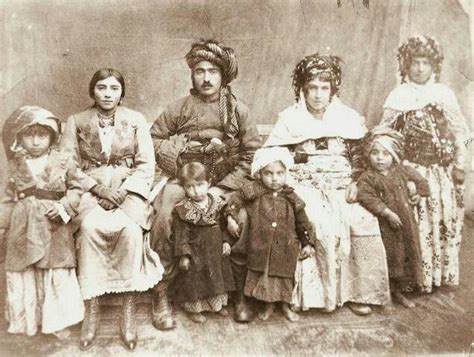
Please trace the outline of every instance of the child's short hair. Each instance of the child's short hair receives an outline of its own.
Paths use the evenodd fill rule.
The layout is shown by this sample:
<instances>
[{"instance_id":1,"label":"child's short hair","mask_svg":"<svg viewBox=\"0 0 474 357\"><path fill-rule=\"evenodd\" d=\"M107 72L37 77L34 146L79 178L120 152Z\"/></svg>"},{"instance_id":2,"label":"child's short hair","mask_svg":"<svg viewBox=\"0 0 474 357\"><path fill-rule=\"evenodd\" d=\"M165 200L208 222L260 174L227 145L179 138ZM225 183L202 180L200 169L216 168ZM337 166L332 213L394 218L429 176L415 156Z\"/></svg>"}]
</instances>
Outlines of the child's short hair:
<instances>
[{"instance_id":1,"label":"child's short hair","mask_svg":"<svg viewBox=\"0 0 474 357\"><path fill-rule=\"evenodd\" d=\"M210 181L211 177L208 169L205 165L199 162L189 162L182 166L178 173L178 179L181 185L184 185L188 181L194 180L195 181Z\"/></svg>"}]
</instances>

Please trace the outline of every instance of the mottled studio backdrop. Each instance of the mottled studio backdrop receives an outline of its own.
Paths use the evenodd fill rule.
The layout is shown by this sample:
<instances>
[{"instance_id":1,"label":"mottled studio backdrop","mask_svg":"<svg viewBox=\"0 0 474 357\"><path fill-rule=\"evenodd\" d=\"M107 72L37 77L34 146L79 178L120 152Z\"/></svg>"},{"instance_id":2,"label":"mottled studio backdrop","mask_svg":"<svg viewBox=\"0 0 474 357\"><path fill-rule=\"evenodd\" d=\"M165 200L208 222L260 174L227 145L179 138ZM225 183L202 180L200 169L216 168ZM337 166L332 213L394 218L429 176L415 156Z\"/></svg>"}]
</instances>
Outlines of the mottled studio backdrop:
<instances>
[{"instance_id":1,"label":"mottled studio backdrop","mask_svg":"<svg viewBox=\"0 0 474 357\"><path fill-rule=\"evenodd\" d=\"M379 121L385 97L397 83L396 50L400 41L414 34L423 33L435 36L445 48L445 60L441 79L455 91L472 129L472 45L469 23L470 0L370 0L370 9L365 8L360 0L343 0L339 9L336 0L64 0L1 0L0 123L17 107L24 104L35 104L47 108L63 119L91 104L87 89L90 76L100 67L115 67L125 75L127 89L124 104L145 114L148 120L154 120L167 103L188 93L190 86L190 72L183 58L192 43L200 38L215 38L234 48L239 60L239 76L233 83L234 92L249 106L257 124L273 124L277 113L293 102L290 74L295 64L304 55L320 51L340 55L345 62L341 98L365 116L369 127ZM0 180L5 180L5 165L1 165ZM0 151L0 159L4 160L3 147Z\"/></svg>"}]
</instances>

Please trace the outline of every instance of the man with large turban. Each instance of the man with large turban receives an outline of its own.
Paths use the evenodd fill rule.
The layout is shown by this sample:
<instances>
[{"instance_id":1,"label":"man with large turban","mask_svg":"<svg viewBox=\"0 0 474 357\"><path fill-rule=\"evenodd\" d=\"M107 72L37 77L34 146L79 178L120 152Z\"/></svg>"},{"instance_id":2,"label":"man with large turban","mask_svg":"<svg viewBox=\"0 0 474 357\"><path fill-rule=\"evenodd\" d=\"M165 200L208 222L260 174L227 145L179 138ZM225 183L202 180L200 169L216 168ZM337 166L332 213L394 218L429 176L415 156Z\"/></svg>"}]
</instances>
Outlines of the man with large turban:
<instances>
[{"instance_id":1,"label":"man with large turban","mask_svg":"<svg viewBox=\"0 0 474 357\"><path fill-rule=\"evenodd\" d=\"M173 256L174 249L171 232L172 211L175 205L184 198L184 191L176 179L177 172L184 163L198 160L208 167L212 177L211 193L225 197L242 186L250 172L250 166L254 153L261 145L255 122L248 117L248 108L231 92L230 83L237 77L238 69L234 51L213 40L207 40L193 44L185 58L190 69L193 86L189 95L170 104L154 122L151 131L159 173L158 177L167 181L154 201L155 213L152 229L151 246L159 255L165 270L164 278L154 289L156 295L153 301L153 323L156 328L163 330L175 328L175 324L169 304L167 291L178 271L178 267ZM245 279L245 256L241 239L233 245L231 257L238 290L236 297L236 320L245 322L250 320L250 315L243 296L243 286Z\"/></svg>"}]
</instances>

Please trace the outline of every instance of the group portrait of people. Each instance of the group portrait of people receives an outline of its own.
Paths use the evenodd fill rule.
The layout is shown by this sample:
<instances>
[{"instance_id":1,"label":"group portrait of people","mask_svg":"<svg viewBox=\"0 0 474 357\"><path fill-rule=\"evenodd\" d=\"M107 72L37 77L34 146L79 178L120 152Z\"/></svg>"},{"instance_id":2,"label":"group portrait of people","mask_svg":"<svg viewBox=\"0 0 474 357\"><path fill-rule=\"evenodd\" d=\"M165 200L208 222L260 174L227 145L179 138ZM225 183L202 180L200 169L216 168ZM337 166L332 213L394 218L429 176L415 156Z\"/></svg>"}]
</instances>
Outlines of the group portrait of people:
<instances>
[{"instance_id":1,"label":"group portrait of people","mask_svg":"<svg viewBox=\"0 0 474 357\"><path fill-rule=\"evenodd\" d=\"M268 137L262 137L247 106L232 92L230 84L239 74L235 50L213 39L194 42L184 58L191 72L191 93L169 104L154 122L148 122L141 113L122 105L127 93L124 76L115 68L101 68L91 76L88 91L93 104L63 121L46 108L30 105L19 106L3 124L2 138L8 165L7 198L0 206L0 234L6 241L6 315L9 333L33 336L39 331L63 339L70 336L70 326L81 323L80 350L93 347L101 321L100 297L106 294L121 294L119 331L125 347L134 351L138 342L136 308L138 293L152 292L152 326L162 331L176 328L175 311L182 310L195 324L204 324L211 313L232 317L236 322L266 321L277 311L294 324L310 308L329 314L344 305L357 315L370 315L374 307L395 303L407 308L417 308L413 294L427 294L459 285L459 255L463 231L466 145L469 129L453 90L440 82L443 59L442 47L433 37L422 35L409 38L398 49L400 82L386 98L382 116L369 131L362 115L341 101L338 95L342 86L342 59L334 54L315 53L303 57L293 69L291 87L296 101L280 112Z\"/></svg>"}]
</instances>

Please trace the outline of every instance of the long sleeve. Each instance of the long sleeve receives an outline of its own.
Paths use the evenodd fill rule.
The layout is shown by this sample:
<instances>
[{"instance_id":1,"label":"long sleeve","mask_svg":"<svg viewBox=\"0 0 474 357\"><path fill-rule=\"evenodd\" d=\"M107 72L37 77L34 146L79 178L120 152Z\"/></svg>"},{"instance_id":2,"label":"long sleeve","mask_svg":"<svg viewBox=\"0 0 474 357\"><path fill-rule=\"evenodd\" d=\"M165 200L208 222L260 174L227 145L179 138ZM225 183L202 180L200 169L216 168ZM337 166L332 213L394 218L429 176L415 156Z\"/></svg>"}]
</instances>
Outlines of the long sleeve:
<instances>
[{"instance_id":1,"label":"long sleeve","mask_svg":"<svg viewBox=\"0 0 474 357\"><path fill-rule=\"evenodd\" d=\"M120 188L137 194L141 196L145 199L148 199L155 172L155 158L152 140L148 129L148 125L144 117L141 114L137 116L136 140L136 152L134 160L135 162L135 171L124 182Z\"/></svg>"},{"instance_id":2,"label":"long sleeve","mask_svg":"<svg viewBox=\"0 0 474 357\"><path fill-rule=\"evenodd\" d=\"M67 187L66 195L59 201L64 207L69 216L74 217L77 215L78 208L80 203L81 197L83 193L83 188L80 181L77 168L73 160L69 160L71 161L67 161L67 168L65 180L66 180L66 189Z\"/></svg>"},{"instance_id":3,"label":"long sleeve","mask_svg":"<svg viewBox=\"0 0 474 357\"><path fill-rule=\"evenodd\" d=\"M314 228L309 219L305 211L305 204L303 200L293 191L286 196L294 210L296 232L297 236L301 243L303 247L309 244L314 247L316 243L316 234Z\"/></svg>"},{"instance_id":4,"label":"long sleeve","mask_svg":"<svg viewBox=\"0 0 474 357\"><path fill-rule=\"evenodd\" d=\"M221 214L219 218L219 223L222 234L223 242L232 245L234 240L231 237L227 230L227 220L225 214Z\"/></svg>"},{"instance_id":5,"label":"long sleeve","mask_svg":"<svg viewBox=\"0 0 474 357\"><path fill-rule=\"evenodd\" d=\"M232 193L226 206L224 210L224 214L223 214L225 217L230 216L236 220L237 220L239 210L245 205L245 201L241 192L237 191Z\"/></svg>"},{"instance_id":6,"label":"long sleeve","mask_svg":"<svg viewBox=\"0 0 474 357\"><path fill-rule=\"evenodd\" d=\"M67 120L65 130L62 136L60 144L60 149L65 152L72 154L72 158L75 164L78 169L78 178L85 192L88 192L93 187L99 183L94 179L82 171L82 161L79 149L79 144L77 138L77 131L76 120L74 116L70 116Z\"/></svg>"},{"instance_id":7,"label":"long sleeve","mask_svg":"<svg viewBox=\"0 0 474 357\"><path fill-rule=\"evenodd\" d=\"M303 247L309 244L315 247L317 238L315 231L304 209L305 208L295 211L296 232L299 239Z\"/></svg>"},{"instance_id":8,"label":"long sleeve","mask_svg":"<svg viewBox=\"0 0 474 357\"><path fill-rule=\"evenodd\" d=\"M184 150L187 141L186 134L177 134L178 126L178 118L172 107L170 105L155 121L150 130L155 155L158 166L169 176L176 176L177 172L177 161L180 153Z\"/></svg>"},{"instance_id":9,"label":"long sleeve","mask_svg":"<svg viewBox=\"0 0 474 357\"><path fill-rule=\"evenodd\" d=\"M261 147L261 140L257 130L255 121L249 117L249 111L247 107L240 102L238 102L237 113L238 114L239 130L238 139L240 142L238 149L239 161L232 171L221 180L216 186L227 188L233 190L239 189L245 181L246 176L250 175L250 167L256 150Z\"/></svg>"},{"instance_id":10,"label":"long sleeve","mask_svg":"<svg viewBox=\"0 0 474 357\"><path fill-rule=\"evenodd\" d=\"M417 192L420 196L426 197L430 195L430 191L428 181L418 173L415 169L411 168L412 167L403 166L403 169L408 179L409 180L414 182L416 186Z\"/></svg>"},{"instance_id":11,"label":"long sleeve","mask_svg":"<svg viewBox=\"0 0 474 357\"><path fill-rule=\"evenodd\" d=\"M190 244L189 245L190 239L190 231L189 224L181 220L177 212L175 210L172 215L173 219L172 220L172 230L174 237L174 254L176 257L187 256L191 256L192 252Z\"/></svg>"},{"instance_id":12,"label":"long sleeve","mask_svg":"<svg viewBox=\"0 0 474 357\"><path fill-rule=\"evenodd\" d=\"M360 204L370 212L376 216L380 217L385 209L388 208L386 204L379 197L375 188L374 176L373 178L365 172L359 178L357 184L358 189L357 200Z\"/></svg>"},{"instance_id":13,"label":"long sleeve","mask_svg":"<svg viewBox=\"0 0 474 357\"><path fill-rule=\"evenodd\" d=\"M352 176L353 180L357 180L357 179L364 170L365 168L365 162L363 150L362 139L346 139L346 144L349 156L349 159L351 163L352 172Z\"/></svg>"}]
</instances>

